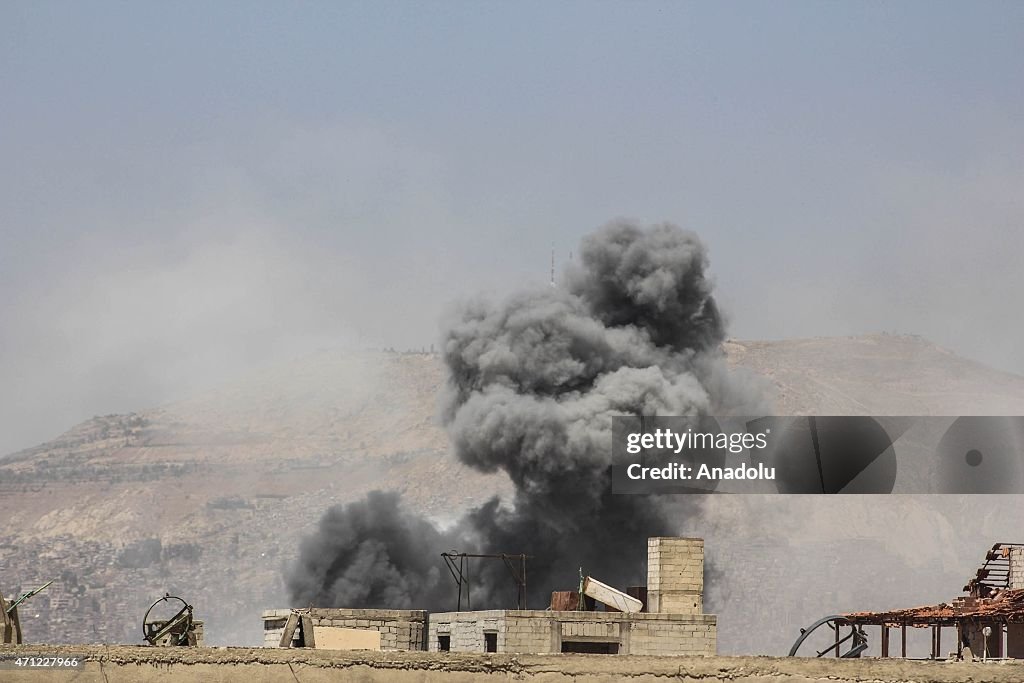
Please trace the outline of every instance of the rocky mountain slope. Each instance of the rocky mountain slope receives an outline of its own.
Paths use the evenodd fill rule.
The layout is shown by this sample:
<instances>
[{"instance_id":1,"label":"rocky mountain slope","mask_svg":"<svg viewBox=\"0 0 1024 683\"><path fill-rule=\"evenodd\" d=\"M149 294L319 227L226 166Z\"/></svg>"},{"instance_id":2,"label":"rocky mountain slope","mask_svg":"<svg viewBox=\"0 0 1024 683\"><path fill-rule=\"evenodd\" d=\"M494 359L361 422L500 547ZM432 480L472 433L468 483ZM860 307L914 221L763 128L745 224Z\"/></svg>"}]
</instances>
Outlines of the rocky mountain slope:
<instances>
[{"instance_id":1,"label":"rocky mountain slope","mask_svg":"<svg viewBox=\"0 0 1024 683\"><path fill-rule=\"evenodd\" d=\"M45 444L0 459L0 585L10 594L55 577L56 583L33 600L25 615L27 637L36 642L138 642L144 608L167 590L193 602L212 643L258 643L261 609L288 603L280 574L302 538L329 505L354 499L373 489L401 490L406 506L443 521L510 488L502 476L477 474L453 461L436 417L438 391L443 391L443 367L434 354L322 352L266 371L189 400L132 414L95 417ZM796 624L839 609L872 608L877 601L941 600L953 596L986 546L1012 532L1023 508L1017 496L988 497L814 497L714 496L699 513L680 518L680 529L707 537L712 570L708 601L721 612L721 650L731 652L785 649ZM773 387L777 414L1024 414L1024 379L970 362L914 337L875 336L759 342L728 341L724 347L730 366L766 378ZM760 581L787 586L768 600ZM926 569L927 582L905 575Z\"/></svg>"}]
</instances>

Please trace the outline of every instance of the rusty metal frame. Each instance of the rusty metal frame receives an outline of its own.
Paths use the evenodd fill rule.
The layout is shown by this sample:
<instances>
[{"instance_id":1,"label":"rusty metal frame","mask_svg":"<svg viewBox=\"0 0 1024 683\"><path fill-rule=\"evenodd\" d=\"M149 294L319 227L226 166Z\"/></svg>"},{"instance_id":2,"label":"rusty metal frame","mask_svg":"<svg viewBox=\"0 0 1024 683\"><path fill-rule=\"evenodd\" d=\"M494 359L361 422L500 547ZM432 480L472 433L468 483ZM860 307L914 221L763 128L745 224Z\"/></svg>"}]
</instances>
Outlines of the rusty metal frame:
<instances>
[{"instance_id":1,"label":"rusty metal frame","mask_svg":"<svg viewBox=\"0 0 1024 683\"><path fill-rule=\"evenodd\" d=\"M147 610L143 618L142 627L144 639L151 645L155 646L160 639L167 635L172 636L171 644L176 646L195 645L192 641L194 637L191 633L193 622L193 606L179 596L173 596L168 593L154 602ZM153 609L164 602L169 603L173 600L177 600L183 605L174 616L164 621L163 625L151 633L147 627L150 622L149 617ZM181 633L175 633L178 629Z\"/></svg>"},{"instance_id":2,"label":"rusty metal frame","mask_svg":"<svg viewBox=\"0 0 1024 683\"><path fill-rule=\"evenodd\" d=\"M988 597L996 591L1005 589L1009 587L1009 553L1011 548L1024 546L1024 544L999 542L993 545L986 555L985 561L977 571L975 576L962 588L964 592L976 597Z\"/></svg>"},{"instance_id":3,"label":"rusty metal frame","mask_svg":"<svg viewBox=\"0 0 1024 683\"><path fill-rule=\"evenodd\" d=\"M527 560L533 557L525 554L511 554L505 553L485 554L462 553L455 551L450 551L441 554L458 588L457 611L462 611L463 586L465 587L466 609L471 610L470 584L469 571L470 559L501 559L509 571L517 590L517 609L521 610L525 609L527 580ZM518 561L518 571L514 561Z\"/></svg>"},{"instance_id":4,"label":"rusty metal frame","mask_svg":"<svg viewBox=\"0 0 1024 683\"><path fill-rule=\"evenodd\" d=\"M850 622L842 615L831 615L818 620L808 628L800 630L800 635L789 651L789 656L796 656L801 645L814 631L822 626L827 626L834 631L835 643L821 651L816 651L816 656L820 658L834 652L834 656L838 658L858 658L867 647L867 637L860 625ZM842 644L852 640L851 648L847 652L842 653ZM845 637L841 637L841 629L848 626L851 630Z\"/></svg>"},{"instance_id":5,"label":"rusty metal frame","mask_svg":"<svg viewBox=\"0 0 1024 683\"><path fill-rule=\"evenodd\" d=\"M789 653L792 657L809 633L827 622L836 633L836 643L829 648L818 653L819 657L834 650L838 654L840 644L851 637L839 640L839 627L848 625L857 630L865 626L879 626L881 631L881 657L890 657L890 629L900 628L901 657L907 658L907 628L927 628L931 630L930 659L942 659L942 628L955 628L957 640L956 657L962 657L966 627L992 626L1004 637L1009 625L1024 623L1024 589L1010 589L1010 549L1024 547L1023 543L1008 543L1000 542L993 545L975 576L963 587L968 596L962 596L952 603L880 612L862 612L833 615L820 620L807 629L801 629L801 634Z\"/></svg>"}]
</instances>

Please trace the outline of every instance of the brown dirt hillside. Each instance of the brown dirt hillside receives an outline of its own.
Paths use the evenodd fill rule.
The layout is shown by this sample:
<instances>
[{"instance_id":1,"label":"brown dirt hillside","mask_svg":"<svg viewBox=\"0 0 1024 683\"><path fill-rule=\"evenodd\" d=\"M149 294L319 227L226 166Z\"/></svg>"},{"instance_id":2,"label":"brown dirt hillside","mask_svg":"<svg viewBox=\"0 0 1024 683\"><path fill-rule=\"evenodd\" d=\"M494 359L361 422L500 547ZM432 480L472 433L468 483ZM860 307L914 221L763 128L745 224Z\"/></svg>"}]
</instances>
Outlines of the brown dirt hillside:
<instances>
[{"instance_id":1,"label":"brown dirt hillside","mask_svg":"<svg viewBox=\"0 0 1024 683\"><path fill-rule=\"evenodd\" d=\"M144 608L167 590L193 601L213 643L249 644L259 641L259 610L287 602L280 569L294 556L299 540L329 505L354 499L373 489L401 490L406 506L442 521L509 488L503 477L477 474L454 462L436 417L437 396L443 384L443 367L433 354L324 352L273 368L185 401L129 414L94 417L47 443L0 459L0 585L9 595L53 578L56 583L33 600L25 618L27 637L36 642L136 642ZM776 391L777 414L1024 414L1024 379L958 357L919 338L879 335L766 342L729 341L724 346L730 365L768 378ZM722 573L738 563L788 582L793 573L764 548L785 543L785 555L833 553L826 544L839 533L868 542L867 551L908 562L921 557L877 529L908 524L908 533L925 536L933 555L965 540L957 519L983 514L983 503L953 501L937 513L930 502L888 501L865 508L862 501L837 502L825 512L808 504L734 496L708 503L704 515L683 520L682 526L701 534L720 544ZM723 610L722 649L753 648L768 640L745 639L746 628L731 635ZM786 524L772 524L784 505L807 507ZM964 562L951 559L933 574L944 579L960 571ZM730 600L741 594L745 582L737 575ZM797 623L805 615L799 610L786 619ZM989 517L993 531L1001 518Z\"/></svg>"}]
</instances>

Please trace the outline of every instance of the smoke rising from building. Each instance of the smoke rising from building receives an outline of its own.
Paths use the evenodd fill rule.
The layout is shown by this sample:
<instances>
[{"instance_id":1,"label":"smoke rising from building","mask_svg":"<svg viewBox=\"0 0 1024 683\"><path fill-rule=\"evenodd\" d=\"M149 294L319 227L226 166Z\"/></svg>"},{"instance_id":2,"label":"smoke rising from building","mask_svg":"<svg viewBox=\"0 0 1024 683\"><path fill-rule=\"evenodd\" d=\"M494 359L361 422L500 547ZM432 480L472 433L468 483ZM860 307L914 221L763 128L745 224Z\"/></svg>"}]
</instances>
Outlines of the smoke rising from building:
<instances>
[{"instance_id":1,"label":"smoke rising from building","mask_svg":"<svg viewBox=\"0 0 1024 683\"><path fill-rule=\"evenodd\" d=\"M672 506L671 516L656 496L611 494L611 418L616 415L702 415L755 410L756 391L726 371L719 347L725 336L722 317L713 298L705 248L694 233L666 224L646 228L618 221L585 238L577 261L558 285L516 293L501 304L479 301L462 305L445 327L442 350L449 377L442 413L456 455L462 463L484 472L505 471L516 489L512 501L494 500L466 514L451 530L442 531L398 509L397 499L374 494L368 501L329 510L316 534L303 542L299 560L286 580L294 603L352 607L438 607L451 608L450 592L438 582L444 569L438 553L452 548L477 553L528 553L528 600L531 607L545 606L550 590L574 587L580 569L618 585L641 584L644 569L629 558L644 556L647 536L676 534L683 515L699 514L698 498ZM510 606L511 583L502 563L476 562L472 574L473 608Z\"/></svg>"},{"instance_id":2,"label":"smoke rising from building","mask_svg":"<svg viewBox=\"0 0 1024 683\"><path fill-rule=\"evenodd\" d=\"M300 560L288 578L288 585L296 604L341 605L348 607L379 607L385 605L395 609L437 608L440 604L438 597L441 587L442 572L447 573L439 561L439 548L446 547L447 538L430 522L404 512L401 508L398 494L373 491L362 501L330 508L320 521L317 532L303 541L300 547Z\"/></svg>"}]
</instances>

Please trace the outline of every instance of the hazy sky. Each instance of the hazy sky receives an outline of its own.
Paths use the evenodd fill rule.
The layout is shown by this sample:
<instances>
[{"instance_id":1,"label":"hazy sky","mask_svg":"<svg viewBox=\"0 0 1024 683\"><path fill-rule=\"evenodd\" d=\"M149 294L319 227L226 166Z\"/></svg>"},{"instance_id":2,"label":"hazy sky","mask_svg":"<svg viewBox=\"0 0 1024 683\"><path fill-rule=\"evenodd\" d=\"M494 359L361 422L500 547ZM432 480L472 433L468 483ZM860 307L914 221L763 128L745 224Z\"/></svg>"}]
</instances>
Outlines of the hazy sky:
<instances>
[{"instance_id":1,"label":"hazy sky","mask_svg":"<svg viewBox=\"0 0 1024 683\"><path fill-rule=\"evenodd\" d=\"M1024 373L1024 3L769 2L716 3L49 2L0 0L0 453L37 443L94 414L143 409L268 363L325 346L425 347L436 339L439 313L450 300L547 280L552 242L563 261L582 235L614 217L674 222L698 231L711 249L713 268L734 337L765 338L895 331L915 333L997 367Z\"/></svg>"}]
</instances>

